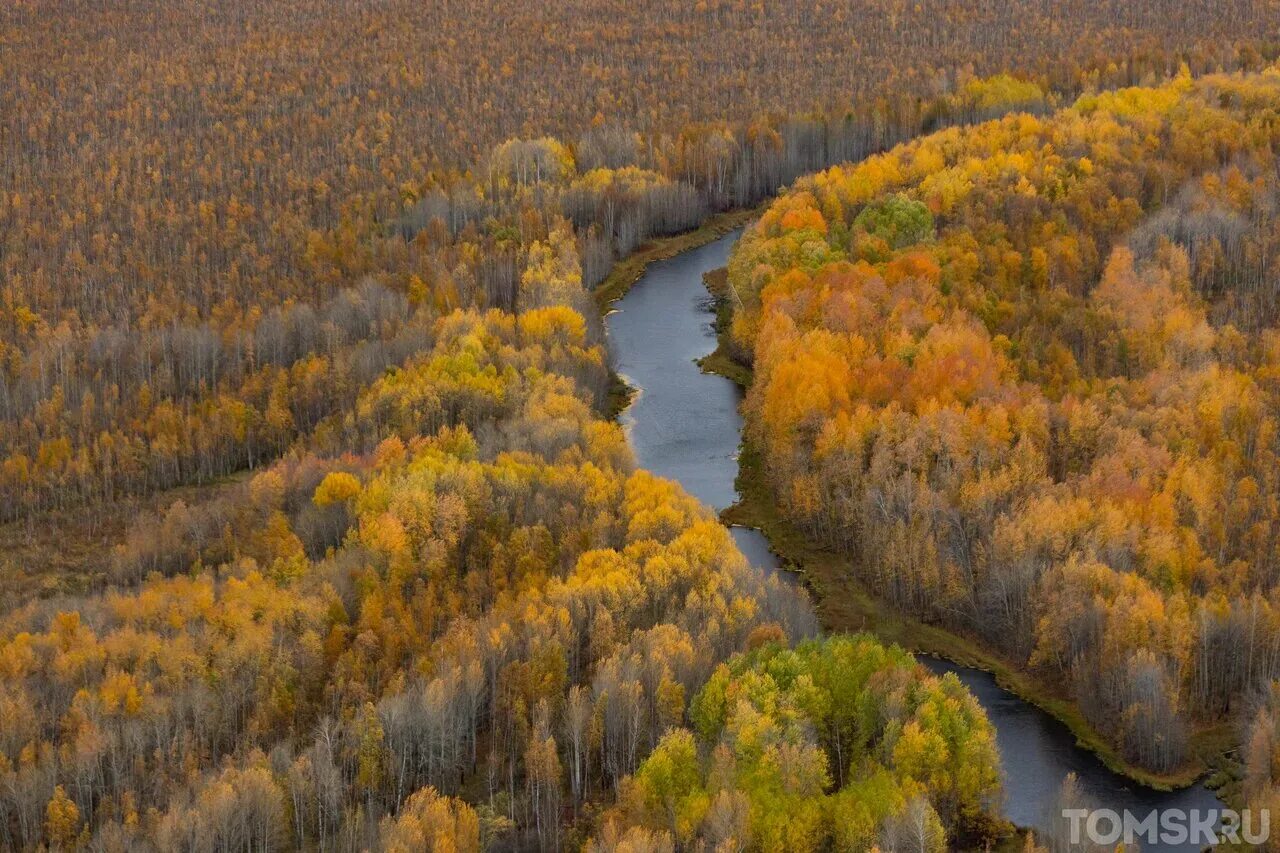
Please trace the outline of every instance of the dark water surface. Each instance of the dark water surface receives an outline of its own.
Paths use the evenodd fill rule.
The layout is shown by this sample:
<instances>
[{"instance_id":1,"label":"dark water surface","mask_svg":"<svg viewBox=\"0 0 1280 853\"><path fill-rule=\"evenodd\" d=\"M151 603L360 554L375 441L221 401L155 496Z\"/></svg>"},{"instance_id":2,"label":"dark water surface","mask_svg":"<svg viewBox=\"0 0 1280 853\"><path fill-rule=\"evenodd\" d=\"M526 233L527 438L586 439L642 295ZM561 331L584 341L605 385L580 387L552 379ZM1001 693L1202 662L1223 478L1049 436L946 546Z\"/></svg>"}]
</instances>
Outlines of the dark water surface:
<instances>
[{"instance_id":1,"label":"dark water surface","mask_svg":"<svg viewBox=\"0 0 1280 853\"><path fill-rule=\"evenodd\" d=\"M725 264L737 233L651 266L606 320L616 369L638 391L622 419L640 466L676 481L706 504L721 510L737 501L734 484L742 422L738 409L742 394L736 385L723 377L702 373L694 361L714 350L716 343L710 299L701 276ZM1092 753L1077 747L1069 730L1057 720L999 687L990 674L926 656L917 656L934 673L953 672L973 692L995 726L1005 779L1005 815L1021 826L1045 827L1060 783L1069 772L1078 775L1083 790L1098 806L1143 817L1152 809L1214 810L1222 805L1203 784L1170 794L1151 790L1110 772ZM742 552L757 566L774 570L779 566L764 536L757 530L734 528L732 532ZM1179 846L1142 845L1148 851L1196 850L1196 844Z\"/></svg>"}]
</instances>

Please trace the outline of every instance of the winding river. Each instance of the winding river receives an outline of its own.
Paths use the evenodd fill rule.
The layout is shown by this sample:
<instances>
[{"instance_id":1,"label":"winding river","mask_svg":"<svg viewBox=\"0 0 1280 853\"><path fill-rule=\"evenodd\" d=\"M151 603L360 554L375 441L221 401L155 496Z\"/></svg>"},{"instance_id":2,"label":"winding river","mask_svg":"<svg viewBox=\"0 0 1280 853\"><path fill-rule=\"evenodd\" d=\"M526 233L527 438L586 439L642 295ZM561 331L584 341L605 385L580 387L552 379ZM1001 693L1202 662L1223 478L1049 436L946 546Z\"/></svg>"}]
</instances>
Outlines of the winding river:
<instances>
[{"instance_id":1,"label":"winding river","mask_svg":"<svg viewBox=\"0 0 1280 853\"><path fill-rule=\"evenodd\" d=\"M609 315L607 326L616 369L637 392L622 419L640 466L681 483L686 490L714 508L724 509L736 501L737 454L743 422L738 408L743 394L731 380L701 372L695 361L713 351L716 345L711 299L703 284L704 273L725 265L737 233L651 266ZM1203 784L1169 794L1149 789L1110 771L1095 755L1078 747L1066 725L999 687L990 674L920 654L919 660L934 673L954 672L982 704L995 727L1003 765L1006 816L1021 826L1045 828L1061 781L1069 773L1076 773L1084 793L1097 805L1120 812L1127 809L1140 819L1153 809L1214 810L1222 805ZM757 566L774 571L779 565L760 531L735 528L732 532L743 553ZM1196 845L1143 845L1145 851L1196 850Z\"/></svg>"}]
</instances>

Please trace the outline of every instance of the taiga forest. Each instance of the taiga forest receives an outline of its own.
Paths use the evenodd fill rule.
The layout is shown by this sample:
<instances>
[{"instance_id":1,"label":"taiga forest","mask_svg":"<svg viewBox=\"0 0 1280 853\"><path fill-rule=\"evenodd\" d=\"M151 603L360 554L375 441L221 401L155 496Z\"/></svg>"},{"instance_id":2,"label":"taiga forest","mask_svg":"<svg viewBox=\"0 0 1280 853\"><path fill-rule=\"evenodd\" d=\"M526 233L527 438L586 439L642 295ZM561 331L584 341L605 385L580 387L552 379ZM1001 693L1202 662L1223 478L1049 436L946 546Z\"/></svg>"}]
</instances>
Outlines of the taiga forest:
<instances>
[{"instance_id":1,"label":"taiga forest","mask_svg":"<svg viewBox=\"0 0 1280 853\"><path fill-rule=\"evenodd\" d=\"M1058 822L1019 818L1014 750L972 673L991 672L1009 701L1044 717L1098 773L1150 792L1196 790L1225 810L1280 808L1280 1L1270 0L699 0L692 2L445 0L5 0L0 6L0 850L224 853L513 850L631 852L1078 850ZM742 433L725 435L740 501L721 515L678 480L650 472L634 445L628 403L661 390L630 385L608 329L647 268L730 234L726 267L706 275L718 347L701 368L740 384ZM1037 817L1100 794L1074 773L1033 804ZM747 558L731 526L766 535L781 569Z\"/></svg>"}]
</instances>

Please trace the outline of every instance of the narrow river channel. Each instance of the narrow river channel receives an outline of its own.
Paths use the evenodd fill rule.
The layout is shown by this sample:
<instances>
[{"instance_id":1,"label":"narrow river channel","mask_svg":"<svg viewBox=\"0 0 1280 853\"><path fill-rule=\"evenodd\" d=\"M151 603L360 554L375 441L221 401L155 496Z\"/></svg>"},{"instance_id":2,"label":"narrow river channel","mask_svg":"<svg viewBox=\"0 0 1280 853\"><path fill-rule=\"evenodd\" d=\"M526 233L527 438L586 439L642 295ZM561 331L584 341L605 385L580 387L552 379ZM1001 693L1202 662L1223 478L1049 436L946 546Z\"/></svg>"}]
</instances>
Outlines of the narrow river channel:
<instances>
[{"instance_id":1,"label":"narrow river channel","mask_svg":"<svg viewBox=\"0 0 1280 853\"><path fill-rule=\"evenodd\" d=\"M737 454L743 422L738 408L743 394L732 381L702 372L695 362L716 348L711 301L702 281L704 273L725 265L737 232L671 259L652 264L606 319L616 369L637 392L622 419L640 466L681 483L686 490L719 511L736 502ZM978 698L996 729L1005 779L1005 816L1021 826L1046 828L1057 790L1066 774L1075 772L1085 793L1097 806L1144 817L1153 809L1214 810L1222 805L1203 784L1169 794L1141 786L1108 770L1093 754L1076 746L1070 731L1056 719L999 687L990 674L919 655L921 663L936 673L954 672ZM779 565L760 531L738 528L732 531L743 553L759 567L775 571ZM1142 845L1145 851L1196 850L1197 846Z\"/></svg>"}]
</instances>

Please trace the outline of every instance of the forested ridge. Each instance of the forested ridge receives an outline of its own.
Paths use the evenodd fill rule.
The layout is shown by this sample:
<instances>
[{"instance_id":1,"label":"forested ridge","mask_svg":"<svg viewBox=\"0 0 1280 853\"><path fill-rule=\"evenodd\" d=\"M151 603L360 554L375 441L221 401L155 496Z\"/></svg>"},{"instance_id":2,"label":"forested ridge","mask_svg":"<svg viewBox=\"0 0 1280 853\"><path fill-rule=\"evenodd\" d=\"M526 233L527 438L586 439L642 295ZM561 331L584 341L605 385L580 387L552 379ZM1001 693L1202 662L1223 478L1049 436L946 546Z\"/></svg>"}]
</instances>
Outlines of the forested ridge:
<instances>
[{"instance_id":1,"label":"forested ridge","mask_svg":"<svg viewBox=\"0 0 1280 853\"><path fill-rule=\"evenodd\" d=\"M729 278L744 307L734 319L732 341L755 371L746 406L749 436L763 449L768 476L787 515L816 537L852 554L870 587L902 609L974 637L1065 690L1130 762L1160 772L1179 768L1196 726L1253 717L1255 699L1278 675L1276 404L1276 154L1280 74L1216 76L1083 97L1052 117L1017 115L969 129L946 130L863 162L802 179L750 229L731 257ZM1275 751L1249 756L1254 794L1269 789ZM1260 751L1271 710L1250 730Z\"/></svg>"},{"instance_id":2,"label":"forested ridge","mask_svg":"<svg viewBox=\"0 0 1280 853\"><path fill-rule=\"evenodd\" d=\"M1269 0L1148 4L957 1L929 8L888 0L835 4L505 4L480 1L21 0L0 6L0 513L31 528L77 513L102 520L126 497L243 475L137 518L103 555L104 583L84 594L35 599L15 581L0 619L0 848L121 850L840 849L979 847L1006 834L991 724L957 680L927 677L905 653L864 636L821 638L804 592L749 566L715 517L673 485L636 469L621 429L603 418L612 378L591 288L640 244L696 226L712 212L752 205L805 173L886 150L924 131L1022 111L1030 123L1076 95L1190 70L1261 69L1275 54L1277 7ZM1156 218L1132 248L1133 271L1165 263L1203 358L1245 373L1273 308L1255 252L1268 242L1265 159L1240 164L1238 181L1222 157L1203 191L1240 239L1193 266L1205 327ZM1099 143L1098 168L1124 191L1158 184L1194 211L1177 148L1167 169L1121 173L1118 160L1165 151L1161 124ZM1268 132L1267 87L1254 81L1228 90L1250 106L1204 103L1209 121L1176 137L1244 152ZM929 236L937 221L904 198L870 210L862 222L871 264L924 263L895 256L903 216ZM1136 373L1161 356L1146 333L1104 351ZM804 251L839 245L839 215L807 222ZM1272 661L1264 655L1239 675L1198 688L1222 700ZM1158 655L1137 682L1177 694ZM1224 598L1215 613L1233 631L1243 599ZM1084 250L1069 271L1084 276L1101 262ZM41 574L38 563L5 567L5 578ZM1251 789L1267 796L1271 778L1258 763ZM743 351L758 344L744 316Z\"/></svg>"}]
</instances>

